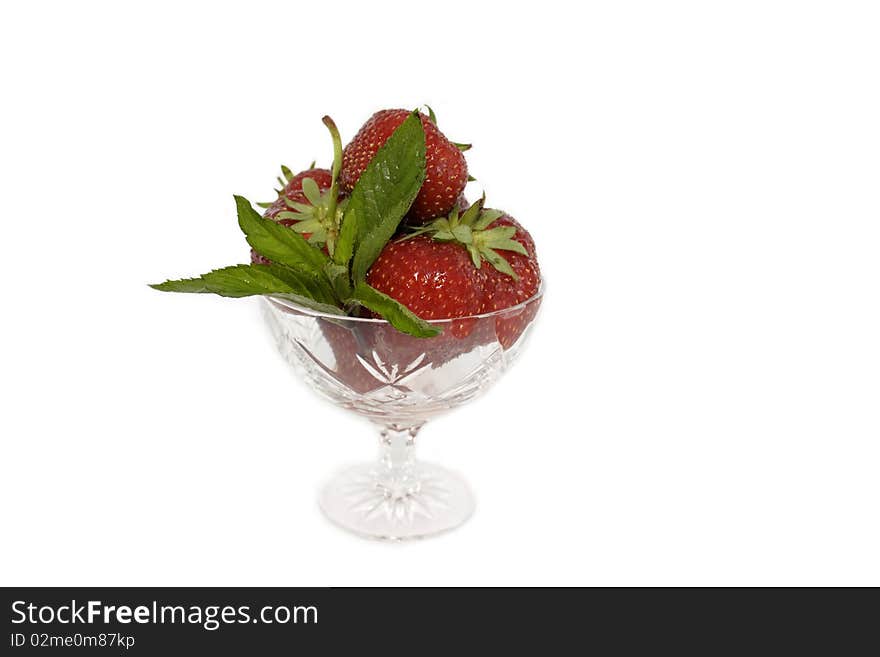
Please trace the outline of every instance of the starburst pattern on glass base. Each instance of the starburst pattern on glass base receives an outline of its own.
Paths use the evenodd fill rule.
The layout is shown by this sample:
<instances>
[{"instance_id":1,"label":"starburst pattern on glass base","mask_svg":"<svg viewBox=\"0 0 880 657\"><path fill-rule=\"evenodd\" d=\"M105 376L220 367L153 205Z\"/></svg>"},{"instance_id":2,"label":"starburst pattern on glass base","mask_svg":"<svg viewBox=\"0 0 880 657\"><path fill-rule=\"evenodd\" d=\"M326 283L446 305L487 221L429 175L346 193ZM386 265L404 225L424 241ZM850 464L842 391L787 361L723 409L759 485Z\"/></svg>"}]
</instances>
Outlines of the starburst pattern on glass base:
<instances>
[{"instance_id":1,"label":"starburst pattern on glass base","mask_svg":"<svg viewBox=\"0 0 880 657\"><path fill-rule=\"evenodd\" d=\"M353 477L351 482L339 492L348 498L350 503L349 510L352 514L361 514L366 521L380 515L392 525L411 525L417 517L431 519L449 508L448 501L451 493L446 488L443 479L429 473L416 472L403 474L390 472L374 472L359 474Z\"/></svg>"},{"instance_id":2,"label":"starburst pattern on glass base","mask_svg":"<svg viewBox=\"0 0 880 657\"><path fill-rule=\"evenodd\" d=\"M466 520L473 510L473 499L466 485L458 476L438 466L418 464L404 472L387 470L371 464L348 469L327 484L321 495L321 505L327 516L337 524L360 535L383 539L397 540L427 536L452 529Z\"/></svg>"}]
</instances>

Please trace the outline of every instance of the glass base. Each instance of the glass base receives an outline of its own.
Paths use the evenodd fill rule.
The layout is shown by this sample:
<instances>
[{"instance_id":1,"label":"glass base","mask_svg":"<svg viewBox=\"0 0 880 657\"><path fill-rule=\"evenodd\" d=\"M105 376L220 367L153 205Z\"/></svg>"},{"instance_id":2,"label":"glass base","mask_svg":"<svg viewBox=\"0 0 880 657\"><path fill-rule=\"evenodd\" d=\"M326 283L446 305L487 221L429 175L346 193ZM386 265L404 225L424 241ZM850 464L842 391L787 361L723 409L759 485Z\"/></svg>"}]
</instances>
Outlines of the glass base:
<instances>
[{"instance_id":1,"label":"glass base","mask_svg":"<svg viewBox=\"0 0 880 657\"><path fill-rule=\"evenodd\" d=\"M423 538L448 531L462 524L472 515L475 504L472 494L464 480L444 468L428 464L415 464L410 477L400 479L388 478L387 473L371 463L347 469L328 482L321 492L319 500L321 509L331 522L342 528L364 537L385 540L401 540Z\"/></svg>"},{"instance_id":2,"label":"glass base","mask_svg":"<svg viewBox=\"0 0 880 657\"><path fill-rule=\"evenodd\" d=\"M472 493L463 479L442 467L415 461L412 454L412 442L419 428L401 428L393 425L382 431L382 451L378 463L355 466L347 469L330 480L321 491L319 501L321 509L331 522L342 528L364 537L394 541L427 537L448 531L462 524L472 515L475 505Z\"/></svg>"}]
</instances>

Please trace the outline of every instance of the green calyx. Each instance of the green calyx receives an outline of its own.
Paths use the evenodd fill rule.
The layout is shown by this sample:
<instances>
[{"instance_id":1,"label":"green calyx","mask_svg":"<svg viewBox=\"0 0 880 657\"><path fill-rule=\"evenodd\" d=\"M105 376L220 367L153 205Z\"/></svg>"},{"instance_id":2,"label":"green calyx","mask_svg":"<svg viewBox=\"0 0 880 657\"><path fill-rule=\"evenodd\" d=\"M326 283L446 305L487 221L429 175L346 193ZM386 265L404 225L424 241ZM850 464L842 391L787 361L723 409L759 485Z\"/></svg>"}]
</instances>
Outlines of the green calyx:
<instances>
[{"instance_id":1,"label":"green calyx","mask_svg":"<svg viewBox=\"0 0 880 657\"><path fill-rule=\"evenodd\" d=\"M280 212L274 217L278 220L291 219L297 221L290 228L300 234L309 234L308 242L319 246L327 244L329 254L333 254L338 233L344 212L344 199L341 203L337 197L337 191L332 188L322 192L312 178L304 178L302 186L302 190L306 199L305 203L293 201L285 197L284 201L288 209Z\"/></svg>"},{"instance_id":2,"label":"green calyx","mask_svg":"<svg viewBox=\"0 0 880 657\"><path fill-rule=\"evenodd\" d=\"M302 191L306 199L305 203L294 201L283 195L284 201L288 209L279 213L274 217L278 220L290 219L298 222L290 227L297 233L309 235L308 241L317 246L326 246L332 258L345 210L345 200L339 201L339 186L338 179L342 163L342 146L340 134L336 125L328 115L321 119L330 132L334 149L331 187L322 193L316 182L310 178L303 178ZM282 165L282 172L289 182L293 177L288 168Z\"/></svg>"},{"instance_id":3,"label":"green calyx","mask_svg":"<svg viewBox=\"0 0 880 657\"><path fill-rule=\"evenodd\" d=\"M498 251L510 251L527 255L525 247L513 238L516 232L516 226L498 226L490 229L489 226L504 214L502 211L484 208L485 195L462 213L456 206L448 216L435 219L424 226L415 229L403 239L407 239L420 235L426 235L438 241L458 243L467 250L475 267L479 269L484 259L497 270L518 280L518 277L505 257Z\"/></svg>"}]
</instances>

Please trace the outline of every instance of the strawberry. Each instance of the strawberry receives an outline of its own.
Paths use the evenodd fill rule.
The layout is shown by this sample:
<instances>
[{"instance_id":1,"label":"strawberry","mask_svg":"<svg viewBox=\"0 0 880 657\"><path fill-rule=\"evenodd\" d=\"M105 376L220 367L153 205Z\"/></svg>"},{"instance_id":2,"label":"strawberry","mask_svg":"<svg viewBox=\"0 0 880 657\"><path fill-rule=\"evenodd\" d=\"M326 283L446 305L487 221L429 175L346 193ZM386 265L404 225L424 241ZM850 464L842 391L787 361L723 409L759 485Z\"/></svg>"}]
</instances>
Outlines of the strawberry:
<instances>
[{"instance_id":1,"label":"strawberry","mask_svg":"<svg viewBox=\"0 0 880 657\"><path fill-rule=\"evenodd\" d=\"M530 235L516 220L500 211L484 208L484 197L461 214L457 207L446 217L436 219L429 224L415 230L415 239L428 238L456 248L469 256L472 270L478 272L480 305L477 314L490 313L519 305L536 294L540 286L540 274L534 242ZM529 324L537 311L537 303L521 312L500 315L495 318L495 335L504 349L511 347ZM482 268L484 259L493 267ZM397 299L407 305L403 299Z\"/></svg>"},{"instance_id":2,"label":"strawberry","mask_svg":"<svg viewBox=\"0 0 880 657\"><path fill-rule=\"evenodd\" d=\"M481 312L488 313L518 305L533 297L539 290L541 278L534 243L529 233L514 219L508 215L503 215L488 226L489 230L500 227L508 227L516 229L512 239L520 243L526 250L525 254L514 251L506 253L506 259L517 278L494 268L486 270L487 277L483 307ZM497 338L504 349L510 348L516 341L531 322L538 310L539 303L533 303L519 312L503 313L495 319L495 330Z\"/></svg>"},{"instance_id":3,"label":"strawberry","mask_svg":"<svg viewBox=\"0 0 880 657\"><path fill-rule=\"evenodd\" d=\"M437 241L426 235L417 235L411 238L389 242L384 248L368 272L367 283L403 304L424 320L456 318L479 313L483 302L483 285L484 273L474 267L466 250L453 243ZM469 333L471 322L462 322L453 324L452 333L457 337L464 337Z\"/></svg>"},{"instance_id":4,"label":"strawberry","mask_svg":"<svg viewBox=\"0 0 880 657\"><path fill-rule=\"evenodd\" d=\"M290 227L312 243L322 247L325 252L330 253L340 222L344 206L344 198L338 197L338 190L334 190L332 174L330 170L313 167L293 176L287 167L282 166L282 171L287 181L278 192L278 197L274 202L259 204L266 209L263 216ZM270 264L267 259L251 250L251 262L257 264Z\"/></svg>"},{"instance_id":5,"label":"strawberry","mask_svg":"<svg viewBox=\"0 0 880 657\"><path fill-rule=\"evenodd\" d=\"M462 150L466 146L460 146L450 141L440 132L433 119L420 113L426 141L426 178L409 212L409 219L416 224L447 214L456 203L468 180L467 166ZM344 190L350 191L378 150L411 112L401 109L390 109L377 112L367 121L354 138L344 149L340 181Z\"/></svg>"},{"instance_id":6,"label":"strawberry","mask_svg":"<svg viewBox=\"0 0 880 657\"><path fill-rule=\"evenodd\" d=\"M371 355L371 351L365 344L371 334L371 324L361 327L356 325L352 327L341 325L325 320L319 320L320 330L331 349L335 362L335 366L332 371L332 376L349 388L361 394L365 394L382 386L382 382L374 377L363 365L361 361Z\"/></svg>"}]
</instances>

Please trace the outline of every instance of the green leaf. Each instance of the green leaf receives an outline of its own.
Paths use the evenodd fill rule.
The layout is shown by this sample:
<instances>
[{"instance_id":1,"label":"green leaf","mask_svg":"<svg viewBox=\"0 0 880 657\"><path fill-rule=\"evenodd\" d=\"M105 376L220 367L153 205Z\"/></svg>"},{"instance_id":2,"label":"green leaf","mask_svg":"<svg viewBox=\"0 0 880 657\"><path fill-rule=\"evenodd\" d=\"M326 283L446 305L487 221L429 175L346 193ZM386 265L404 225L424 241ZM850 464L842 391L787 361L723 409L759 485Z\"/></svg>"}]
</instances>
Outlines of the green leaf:
<instances>
[{"instance_id":1,"label":"green leaf","mask_svg":"<svg viewBox=\"0 0 880 657\"><path fill-rule=\"evenodd\" d=\"M460 223L473 227L481 212L485 199L485 194L483 197L469 207L467 209L461 216Z\"/></svg>"},{"instance_id":2,"label":"green leaf","mask_svg":"<svg viewBox=\"0 0 880 657\"><path fill-rule=\"evenodd\" d=\"M499 226L491 229L482 231L480 234L482 238L488 241L496 239L510 239L516 234L516 226Z\"/></svg>"},{"instance_id":3,"label":"green leaf","mask_svg":"<svg viewBox=\"0 0 880 657\"><path fill-rule=\"evenodd\" d=\"M350 298L352 291L349 275L348 268L344 266L333 263L328 263L324 269L325 273L330 281L336 295L337 299L346 299Z\"/></svg>"},{"instance_id":4,"label":"green leaf","mask_svg":"<svg viewBox=\"0 0 880 657\"><path fill-rule=\"evenodd\" d=\"M314 206L294 201L288 197L284 197L284 201L286 206L299 212L300 213L304 213L308 212L312 210ZM281 212L280 214L275 216L280 216Z\"/></svg>"},{"instance_id":5,"label":"green leaf","mask_svg":"<svg viewBox=\"0 0 880 657\"><path fill-rule=\"evenodd\" d=\"M334 259L339 264L348 264L348 254L352 253L352 280L356 283L364 280L367 272L387 242L392 237L416 196L425 178L425 136L418 113L414 111L395 131L379 149L356 183L349 198Z\"/></svg>"},{"instance_id":6,"label":"green leaf","mask_svg":"<svg viewBox=\"0 0 880 657\"><path fill-rule=\"evenodd\" d=\"M294 176L291 170L286 166L282 164L281 167L282 173L287 182L290 182Z\"/></svg>"},{"instance_id":7,"label":"green leaf","mask_svg":"<svg viewBox=\"0 0 880 657\"><path fill-rule=\"evenodd\" d=\"M292 267L287 267L273 263L268 266L270 273L290 286L295 293L323 304L339 306L339 301L329 280L323 271L316 271L309 266L303 265Z\"/></svg>"},{"instance_id":8,"label":"green leaf","mask_svg":"<svg viewBox=\"0 0 880 657\"><path fill-rule=\"evenodd\" d=\"M172 292L201 293L211 293L234 298L254 295L278 293L295 293L294 288L273 274L267 265L235 265L206 273L198 278L165 281L164 283L151 285L154 289Z\"/></svg>"},{"instance_id":9,"label":"green leaf","mask_svg":"<svg viewBox=\"0 0 880 657\"><path fill-rule=\"evenodd\" d=\"M467 244L466 248L476 269L480 269L481 267L482 259L478 250L473 244Z\"/></svg>"},{"instance_id":10,"label":"green leaf","mask_svg":"<svg viewBox=\"0 0 880 657\"><path fill-rule=\"evenodd\" d=\"M470 244L473 240L472 230L467 224L462 224L455 227L452 232L456 239L463 244Z\"/></svg>"},{"instance_id":11,"label":"green leaf","mask_svg":"<svg viewBox=\"0 0 880 657\"><path fill-rule=\"evenodd\" d=\"M300 234L307 233L314 233L323 229L323 226L319 220L315 219L309 219L300 221L289 227L296 232Z\"/></svg>"},{"instance_id":12,"label":"green leaf","mask_svg":"<svg viewBox=\"0 0 880 657\"><path fill-rule=\"evenodd\" d=\"M223 296L240 297L262 294L283 293L297 293L294 289L287 283L273 274L267 265L238 265L213 271L203 275L203 279L209 292Z\"/></svg>"},{"instance_id":13,"label":"green leaf","mask_svg":"<svg viewBox=\"0 0 880 657\"><path fill-rule=\"evenodd\" d=\"M207 293L209 292L202 277L195 278L171 280L160 283L148 285L152 288L161 291L187 293Z\"/></svg>"},{"instance_id":14,"label":"green leaf","mask_svg":"<svg viewBox=\"0 0 880 657\"><path fill-rule=\"evenodd\" d=\"M300 295L289 293L291 294L274 294L269 296L287 299L296 304L321 313L343 316L345 315L344 311L340 308L334 305L324 304Z\"/></svg>"},{"instance_id":15,"label":"green leaf","mask_svg":"<svg viewBox=\"0 0 880 657\"><path fill-rule=\"evenodd\" d=\"M302 185L302 191L312 206L318 206L321 202L321 197L320 190L316 182L311 178L303 178Z\"/></svg>"},{"instance_id":16,"label":"green leaf","mask_svg":"<svg viewBox=\"0 0 880 657\"><path fill-rule=\"evenodd\" d=\"M484 247L480 252L483 257L496 269L500 272L511 276L514 280L518 280L518 277L507 260L502 256L490 248Z\"/></svg>"},{"instance_id":17,"label":"green leaf","mask_svg":"<svg viewBox=\"0 0 880 657\"><path fill-rule=\"evenodd\" d=\"M359 216L358 209L349 203L346 207L343 217L333 256L334 263L347 268L351 260L357 238L359 225L361 221Z\"/></svg>"},{"instance_id":18,"label":"green leaf","mask_svg":"<svg viewBox=\"0 0 880 657\"><path fill-rule=\"evenodd\" d=\"M260 295L269 295L288 299L302 306L321 312L340 315L344 314L334 301L326 303L313 298L311 289L314 284L307 276L284 267L272 265L246 265L242 264L211 271L197 278L172 280L150 286L161 291L192 293L211 293L226 297L237 298ZM317 296L327 298L325 291L319 291Z\"/></svg>"},{"instance_id":19,"label":"green leaf","mask_svg":"<svg viewBox=\"0 0 880 657\"><path fill-rule=\"evenodd\" d=\"M522 255L528 256L528 252L524 246L518 241L510 239L500 239L496 240L490 240L485 243L485 246L494 249L513 251Z\"/></svg>"},{"instance_id":20,"label":"green leaf","mask_svg":"<svg viewBox=\"0 0 880 657\"><path fill-rule=\"evenodd\" d=\"M363 282L358 282L355 287L352 299L370 310L379 314L393 326L400 331L416 337L423 338L434 337L443 331L437 327L431 325L394 299L388 296Z\"/></svg>"},{"instance_id":21,"label":"green leaf","mask_svg":"<svg viewBox=\"0 0 880 657\"><path fill-rule=\"evenodd\" d=\"M502 211L493 209L487 209L482 211L479 218L473 225L474 230L481 230L485 229L504 214Z\"/></svg>"},{"instance_id":22,"label":"green leaf","mask_svg":"<svg viewBox=\"0 0 880 657\"><path fill-rule=\"evenodd\" d=\"M321 250L310 244L300 235L285 226L260 216L251 206L248 200L240 196L235 196L238 213L239 225L247 237L247 241L258 253L275 262L286 265L308 264L321 271L329 259Z\"/></svg>"}]
</instances>

